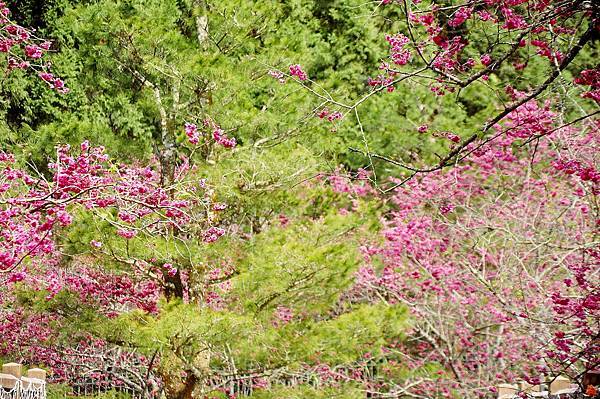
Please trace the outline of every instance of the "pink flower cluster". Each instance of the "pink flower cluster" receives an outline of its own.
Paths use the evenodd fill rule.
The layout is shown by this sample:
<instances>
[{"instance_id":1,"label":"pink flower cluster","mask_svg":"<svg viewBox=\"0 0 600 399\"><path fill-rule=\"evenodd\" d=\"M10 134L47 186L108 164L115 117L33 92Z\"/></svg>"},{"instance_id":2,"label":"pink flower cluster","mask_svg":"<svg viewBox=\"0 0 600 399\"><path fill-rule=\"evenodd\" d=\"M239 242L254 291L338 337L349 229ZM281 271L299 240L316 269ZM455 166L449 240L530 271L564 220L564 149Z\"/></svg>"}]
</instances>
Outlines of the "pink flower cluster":
<instances>
[{"instance_id":1,"label":"pink flower cluster","mask_svg":"<svg viewBox=\"0 0 600 399\"><path fill-rule=\"evenodd\" d=\"M191 144L196 145L200 142L199 141L200 136L196 125L191 123L185 123L185 132Z\"/></svg>"},{"instance_id":2,"label":"pink flower cluster","mask_svg":"<svg viewBox=\"0 0 600 399\"><path fill-rule=\"evenodd\" d=\"M55 77L50 73L48 64L43 65L33 64L31 62L39 61L51 47L51 42L36 37L31 30L16 24L9 20L10 12L5 2L0 2L0 52L8 54L8 70L19 69L31 69L37 72L38 76L52 88L61 93L67 93L68 91L63 80Z\"/></svg>"},{"instance_id":3,"label":"pink flower cluster","mask_svg":"<svg viewBox=\"0 0 600 399\"><path fill-rule=\"evenodd\" d=\"M562 52L553 50L547 42L543 40L533 39L535 40L531 40L531 45L538 48L537 53L539 55L548 58L552 63L556 62L560 63L563 58Z\"/></svg>"},{"instance_id":4,"label":"pink flower cluster","mask_svg":"<svg viewBox=\"0 0 600 399\"><path fill-rule=\"evenodd\" d=\"M319 111L316 115L318 118L322 119L326 119L331 122L342 119L343 117L342 113L338 111L331 111L327 108L323 108L323 109Z\"/></svg>"},{"instance_id":5,"label":"pink flower cluster","mask_svg":"<svg viewBox=\"0 0 600 399\"><path fill-rule=\"evenodd\" d=\"M369 86L378 87L376 86L383 87L387 87L388 92L394 92L394 87L392 84L394 80L395 73L392 71L387 71L388 75L379 75L375 78L369 77L367 83Z\"/></svg>"},{"instance_id":6,"label":"pink flower cluster","mask_svg":"<svg viewBox=\"0 0 600 399\"><path fill-rule=\"evenodd\" d=\"M213 138L215 142L226 148L234 148L236 145L236 139L231 137L228 137L226 133L220 127L216 127L213 131Z\"/></svg>"},{"instance_id":7,"label":"pink flower cluster","mask_svg":"<svg viewBox=\"0 0 600 399\"><path fill-rule=\"evenodd\" d=\"M472 71L475 61L478 57L484 66L492 66L492 59L488 53L479 53L479 49L472 45L471 31L493 29L508 38L514 36L513 31L528 31L530 40L520 39L518 43L519 47L535 46L537 55L547 58L553 63L563 61L563 54L560 49L560 38L576 34L577 30L573 28L570 19L580 11L567 11L568 6L564 9L545 0L525 2L521 1L486 1L468 0L460 6L447 8L434 5L423 7L415 7L407 16L409 23L413 25L413 40L401 36L386 36L386 40L392 45L391 57L397 65L405 65L410 59L410 52L406 49L406 45L417 50L421 58L431 63L428 69L436 75L438 80L430 83L432 90L439 96L453 91L452 87L456 84L460 85L464 82L472 82L478 79L487 80L490 75ZM519 70L527 66L529 56L524 56L526 52L514 51L512 64ZM548 26L537 24L537 17L550 12L556 12L555 17L549 20ZM456 30L476 15L479 23L466 31ZM428 37L419 40L414 32L420 25L425 31ZM497 63L493 65L494 70L507 59L498 58ZM378 77L376 85L384 83L384 79ZM485 51L493 51L493 47ZM588 97L593 98L593 92Z\"/></svg>"},{"instance_id":8,"label":"pink flower cluster","mask_svg":"<svg viewBox=\"0 0 600 399\"><path fill-rule=\"evenodd\" d=\"M269 70L268 73L269 75L275 79L276 79L282 84L286 82L285 76L283 72L276 70Z\"/></svg>"},{"instance_id":9,"label":"pink flower cluster","mask_svg":"<svg viewBox=\"0 0 600 399\"><path fill-rule=\"evenodd\" d=\"M461 7L456 11L452 17L448 22L448 26L455 27L457 27L461 25L470 18L473 12L473 8L469 7Z\"/></svg>"},{"instance_id":10,"label":"pink flower cluster","mask_svg":"<svg viewBox=\"0 0 600 399\"><path fill-rule=\"evenodd\" d=\"M290 75L295 76L301 81L303 81L307 80L307 75L299 64L295 64L289 66Z\"/></svg>"},{"instance_id":11,"label":"pink flower cluster","mask_svg":"<svg viewBox=\"0 0 600 399\"><path fill-rule=\"evenodd\" d=\"M575 175L579 177L582 181L588 181L593 183L600 184L600 172L592 165L584 165L581 161L570 159L572 160L557 160L553 162L553 166L559 171L561 171L568 175Z\"/></svg>"},{"instance_id":12,"label":"pink flower cluster","mask_svg":"<svg viewBox=\"0 0 600 399\"><path fill-rule=\"evenodd\" d=\"M467 45L467 41L458 35L450 40L442 39L437 44L444 50L439 53L437 58L431 63L436 70L443 72L452 72L457 71L462 72L468 70L471 64L469 60L466 66L461 62L460 55Z\"/></svg>"},{"instance_id":13,"label":"pink flower cluster","mask_svg":"<svg viewBox=\"0 0 600 399\"><path fill-rule=\"evenodd\" d=\"M503 126L508 135L519 138L527 138L538 135L542 135L550 130L549 127L553 125L555 121L556 114L550 110L550 103L545 103L542 108L536 101L529 101L518 108L504 119ZM514 99L521 99L525 94L508 87L506 92Z\"/></svg>"},{"instance_id":14,"label":"pink flower cluster","mask_svg":"<svg viewBox=\"0 0 600 399\"><path fill-rule=\"evenodd\" d=\"M597 326L600 321L599 275L594 272L600 264L600 251L590 247L597 231L596 217L590 212L598 184L598 152L600 148L600 131L592 122L578 127L556 128L556 120L546 107L533 102L511 113L496 129L498 138L475 152L471 160L446 172L436 171L411 180L396 190L393 200L394 210L384 218L383 244L365 245L362 249L366 262L356 275L356 286L349 295L357 300L404 302L414 315L412 337L419 345L402 348L403 359L426 359L443 364L447 371L433 385L425 384L412 391L416 395L424 395L440 388L466 393L495 383L500 375L504 382L521 377L533 382L565 372L565 367L581 369L598 362ZM529 150L513 146L523 138L542 134L553 136L554 145L544 141ZM570 160L560 153L563 146L569 149ZM494 340L483 332L492 327ZM431 213L432 206L438 206L439 214Z\"/></svg>"},{"instance_id":15,"label":"pink flower cluster","mask_svg":"<svg viewBox=\"0 0 600 399\"><path fill-rule=\"evenodd\" d=\"M488 54L482 54L480 58L481 63L485 66L489 66L491 64L492 60L490 55Z\"/></svg>"},{"instance_id":16,"label":"pink flower cluster","mask_svg":"<svg viewBox=\"0 0 600 399\"><path fill-rule=\"evenodd\" d=\"M165 263L163 266L163 268L165 272L168 276L173 277L177 274L178 270L178 269L173 266L173 264L169 263Z\"/></svg>"},{"instance_id":17,"label":"pink flower cluster","mask_svg":"<svg viewBox=\"0 0 600 399\"><path fill-rule=\"evenodd\" d=\"M360 168L354 176L345 176L341 173L341 169L337 168L332 175L328 176L328 181L334 192L347 194L351 196L363 197L375 192L370 184L368 171Z\"/></svg>"},{"instance_id":18,"label":"pink flower cluster","mask_svg":"<svg viewBox=\"0 0 600 399\"><path fill-rule=\"evenodd\" d=\"M237 143L235 138L229 136L215 123L209 119L204 119L203 124L204 128L207 129L212 130L212 137L215 142L220 145L226 148L230 149L235 147ZM192 123L185 123L185 132L188 139L190 143L194 145L199 145L201 133L198 129L197 125Z\"/></svg>"},{"instance_id":19,"label":"pink flower cluster","mask_svg":"<svg viewBox=\"0 0 600 399\"><path fill-rule=\"evenodd\" d=\"M506 7L502 7L501 12L503 16L505 21L502 27L503 28L508 30L512 30L523 29L527 28L529 25L526 21L524 16L519 13L513 8Z\"/></svg>"},{"instance_id":20,"label":"pink flower cluster","mask_svg":"<svg viewBox=\"0 0 600 399\"><path fill-rule=\"evenodd\" d=\"M211 243L217 241L219 237L221 237L226 232L221 228L211 226L210 228L206 230L203 234L203 241L207 243Z\"/></svg>"},{"instance_id":21,"label":"pink flower cluster","mask_svg":"<svg viewBox=\"0 0 600 399\"><path fill-rule=\"evenodd\" d=\"M196 190L192 182L184 182L185 175L179 175L180 192L175 197L169 189L161 186L161 174L150 167L134 167L111 164L102 147L90 147L89 142L83 142L78 155L72 155L69 146L59 147L57 161L48 165L53 174L51 181L32 176L21 170L13 167L14 159L11 155L0 153L0 203L5 205L0 206L0 270L22 272L28 263L40 260L47 262L55 255L54 230L71 225L73 218L72 209L78 206L90 212L107 208L115 209L116 220L107 220L116 227L116 234L129 240L140 234L153 234L171 226L182 228L194 221L191 209L198 201L191 196ZM207 237L213 242L224 233L221 229L209 228ZM90 244L98 250L103 245L94 239ZM224 208L219 203L216 208Z\"/></svg>"},{"instance_id":22,"label":"pink flower cluster","mask_svg":"<svg viewBox=\"0 0 600 399\"><path fill-rule=\"evenodd\" d=\"M390 52L390 57L393 63L397 65L405 65L409 62L411 58L411 51L405 48L410 42L409 38L402 34L397 34L395 35L386 35L386 39L391 47Z\"/></svg>"},{"instance_id":23,"label":"pink flower cluster","mask_svg":"<svg viewBox=\"0 0 600 399\"><path fill-rule=\"evenodd\" d=\"M50 88L55 89L60 93L66 94L70 91L69 88L65 87L65 84L63 80L59 78L57 78L51 73L46 72L42 72L38 74L40 78L49 85Z\"/></svg>"},{"instance_id":24,"label":"pink flower cluster","mask_svg":"<svg viewBox=\"0 0 600 399\"><path fill-rule=\"evenodd\" d=\"M272 323L276 326L281 326L286 324L290 322L293 318L293 312L291 309L281 305L279 305L276 309L274 315L275 319Z\"/></svg>"},{"instance_id":25,"label":"pink flower cluster","mask_svg":"<svg viewBox=\"0 0 600 399\"><path fill-rule=\"evenodd\" d=\"M232 265L225 262L221 267L216 267L211 269L205 282L204 287L206 294L204 299L207 305L214 310L224 310L227 304L228 304L223 294L224 294L232 290L232 286L230 278L234 275L234 269Z\"/></svg>"},{"instance_id":26,"label":"pink flower cluster","mask_svg":"<svg viewBox=\"0 0 600 399\"><path fill-rule=\"evenodd\" d=\"M582 94L582 97L591 99L600 104L600 68L595 69L583 70L577 78L575 78L574 83L578 85L590 86L591 90L586 92Z\"/></svg>"}]
</instances>

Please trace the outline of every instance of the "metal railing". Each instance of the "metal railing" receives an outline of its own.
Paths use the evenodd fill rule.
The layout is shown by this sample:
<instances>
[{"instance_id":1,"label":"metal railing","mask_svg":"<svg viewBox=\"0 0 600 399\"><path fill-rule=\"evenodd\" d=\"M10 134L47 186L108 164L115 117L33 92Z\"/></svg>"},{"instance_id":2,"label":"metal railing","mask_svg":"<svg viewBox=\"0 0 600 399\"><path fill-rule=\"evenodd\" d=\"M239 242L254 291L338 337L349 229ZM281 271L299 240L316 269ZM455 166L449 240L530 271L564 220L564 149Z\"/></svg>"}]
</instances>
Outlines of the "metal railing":
<instances>
[{"instance_id":1,"label":"metal railing","mask_svg":"<svg viewBox=\"0 0 600 399\"><path fill-rule=\"evenodd\" d=\"M43 369L35 368L28 369L26 377L22 375L22 365L18 363L7 363L2 366L2 373L0 373L0 399L46 399L46 373Z\"/></svg>"}]
</instances>

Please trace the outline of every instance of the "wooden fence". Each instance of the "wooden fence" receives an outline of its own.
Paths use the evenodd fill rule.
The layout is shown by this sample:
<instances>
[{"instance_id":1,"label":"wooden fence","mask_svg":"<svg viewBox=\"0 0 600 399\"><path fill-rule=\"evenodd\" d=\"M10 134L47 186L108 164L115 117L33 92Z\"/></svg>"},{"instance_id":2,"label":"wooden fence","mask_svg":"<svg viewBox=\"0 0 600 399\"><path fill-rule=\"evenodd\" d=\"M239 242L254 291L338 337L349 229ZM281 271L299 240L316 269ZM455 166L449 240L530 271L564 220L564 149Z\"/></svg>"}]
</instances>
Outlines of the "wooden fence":
<instances>
[{"instance_id":1,"label":"wooden fence","mask_svg":"<svg viewBox=\"0 0 600 399\"><path fill-rule=\"evenodd\" d=\"M0 399L46 399L46 373L43 369L34 368L28 369L26 377L22 375L23 369L21 364L15 363L7 363L2 366L2 373L0 373Z\"/></svg>"}]
</instances>

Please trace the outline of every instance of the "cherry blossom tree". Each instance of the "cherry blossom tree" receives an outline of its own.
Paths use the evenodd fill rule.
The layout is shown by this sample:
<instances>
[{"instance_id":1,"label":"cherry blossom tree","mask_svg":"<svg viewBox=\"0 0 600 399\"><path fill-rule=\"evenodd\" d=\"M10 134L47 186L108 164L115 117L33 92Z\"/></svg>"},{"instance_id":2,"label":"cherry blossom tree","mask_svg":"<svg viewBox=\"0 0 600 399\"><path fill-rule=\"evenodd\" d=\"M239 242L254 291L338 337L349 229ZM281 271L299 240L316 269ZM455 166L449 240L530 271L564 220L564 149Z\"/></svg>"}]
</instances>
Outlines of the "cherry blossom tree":
<instances>
[{"instance_id":1,"label":"cherry blossom tree","mask_svg":"<svg viewBox=\"0 0 600 399\"><path fill-rule=\"evenodd\" d=\"M548 382L563 372L579 382L584 372L598 367L598 334L600 330L598 256L598 196L600 177L598 161L598 66L577 63L583 50L594 52L592 47L600 32L598 4L584 1L489 1L439 2L399 0L378 2L377 9L395 9L400 16L400 33L386 34L390 55L381 63L379 75L368 78L369 92L350 102L341 100L311 80L300 64L290 66L289 71L271 70L270 75L282 82L292 79L320 101L314 116L331 121L354 118L364 136L359 107L375 95L392 95L400 85L429 86L432 96L460 95L474 86L496 100L499 107L476 130L432 131L425 121L413 133L447 141L447 150L434 165L423 160L410 162L372 152L365 137L364 149L350 148L366 157L368 168L375 170L377 161L397 166L397 176L384 189L372 174L372 181L382 194L388 194L394 210L383 220L385 244L364 246L366 264L357 275L357 286L348 295L351 300L407 304L415 316L412 345L391 344L388 360L407 362L412 368L435 362L443 366L439 379L413 385L409 393L418 397L485 396L495 381L523 378L533 384ZM406 394L403 386L372 384L373 395ZM527 74L529 80L515 79L532 65L546 69L546 75ZM341 190L358 196L351 188Z\"/></svg>"},{"instance_id":2,"label":"cherry blossom tree","mask_svg":"<svg viewBox=\"0 0 600 399\"><path fill-rule=\"evenodd\" d=\"M52 48L52 42L46 40L37 36L32 30L14 23L10 18L10 11L5 2L0 2L0 53L5 53L6 59L6 68L7 72L17 69L27 70L35 73L52 89L64 94L68 93L69 90L64 81L50 72L50 64L43 61L43 57Z\"/></svg>"},{"instance_id":3,"label":"cherry blossom tree","mask_svg":"<svg viewBox=\"0 0 600 399\"><path fill-rule=\"evenodd\" d=\"M564 157L546 142L539 144L535 150L514 152L512 148L518 141L518 136L504 136L480 150L466 163L447 172L437 171L407 183L394 191L390 200L397 208L384 223L385 244L363 247L367 262L357 275L357 292L369 300L406 303L415 315L414 336L419 344L412 347L397 347L393 349L415 365L434 361L443 364L446 370L443 379L448 383L421 387L415 392L422 395L438 388L444 396L457 391L468 397L486 395L485 389L496 381L523 378L533 384L550 381L563 372L578 381L586 370L598 368L598 333L600 324L596 195L599 181L597 169L598 127L588 123L583 140L573 141L571 127L554 132L553 139L562 143L588 162L585 167L568 170L556 159ZM533 112L541 118L544 111L538 107Z\"/></svg>"},{"instance_id":4,"label":"cherry blossom tree","mask_svg":"<svg viewBox=\"0 0 600 399\"><path fill-rule=\"evenodd\" d=\"M289 77L302 86L320 101L315 111L315 116L333 121L351 116L362 127L359 109L369 98L382 92L392 93L401 85L428 86L434 96L455 95L459 97L469 88L476 87L495 100L500 107L495 114L487 115L484 123L476 131L428 132L448 140L449 148L445 154L439 154L437 164L418 162L413 164L371 152L368 147L349 149L367 156L372 167L373 160L382 160L414 174L429 173L455 164L465 159L477 148L499 136L496 126L514 111L536 99L549 99L552 107L558 107L557 96L562 98L560 115L575 114L572 120L565 120L566 125L597 116L599 73L596 65L580 66L576 61L582 50L595 42L600 34L598 5L593 1L485 1L469 0L456 5L452 2L395 0L377 2L377 9L397 11L401 17L397 20L401 33L388 33L384 39L389 43L389 56L381 62L378 75L367 78L370 91L353 101L341 100L308 77L300 64L291 65L288 71L271 70L269 74L283 83ZM530 64L547 70L544 75L526 74L528 80L516 79L517 75L522 78ZM545 136L539 128L537 133L531 131L531 140ZM428 125L424 123L417 129L421 134L428 131ZM570 80L565 76L567 71L576 77ZM589 99L591 103L582 104L580 98ZM515 88L519 90L519 95L515 95Z\"/></svg>"},{"instance_id":5,"label":"cherry blossom tree","mask_svg":"<svg viewBox=\"0 0 600 399\"><path fill-rule=\"evenodd\" d=\"M177 262L181 255L157 249L160 258L140 257L129 243L135 240L177 242L197 241L209 244L224 234L216 216L226 205L214 202L212 190L204 179L197 178L187 158L183 158L176 170L171 185L165 186L159 164L141 165L123 165L110 160L104 149L85 142L75 152L68 146L57 146L56 160L48 165L51 174L50 178L21 169L12 155L0 153L1 170L0 225L2 232L0 242L0 304L12 303L16 306L3 307L0 329L4 344L0 350L3 354L20 353L23 359L53 367L53 381L75 383L70 379L78 375L67 372L79 364L95 368L85 360L86 356L99 357L98 363L109 368L113 346L82 331L80 348L64 347L55 342L68 319L70 312L90 308L109 319L136 309L153 315L158 312L157 304L161 297L195 300L187 284L188 272L179 269ZM132 373L151 372L151 361L124 351L123 368L109 373L104 369L98 369L106 384L114 386L127 386L140 392L158 389L158 382L151 379L131 380ZM103 232L90 241L88 255L78 257L67 266L60 236L81 219L83 215L88 215L87 219L105 225ZM55 297L60 302L72 303L73 309L46 308L40 312L27 311L29 306L34 308L45 302L50 304ZM125 266L126 272L121 273L93 265L103 259ZM231 140L222 134L215 134L215 140ZM24 291L39 292L40 296L29 297ZM228 141L223 145L230 147L235 143ZM206 139L214 139L206 132Z\"/></svg>"}]
</instances>

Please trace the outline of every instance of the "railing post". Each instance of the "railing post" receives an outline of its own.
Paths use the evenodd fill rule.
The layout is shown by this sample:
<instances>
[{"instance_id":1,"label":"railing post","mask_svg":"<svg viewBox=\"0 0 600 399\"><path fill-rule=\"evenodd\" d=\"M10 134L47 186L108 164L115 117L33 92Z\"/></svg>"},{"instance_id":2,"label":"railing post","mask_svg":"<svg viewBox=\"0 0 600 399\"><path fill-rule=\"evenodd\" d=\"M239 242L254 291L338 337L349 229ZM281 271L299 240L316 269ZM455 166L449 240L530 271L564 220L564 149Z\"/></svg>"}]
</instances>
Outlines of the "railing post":
<instances>
[{"instance_id":1,"label":"railing post","mask_svg":"<svg viewBox=\"0 0 600 399\"><path fill-rule=\"evenodd\" d=\"M542 391L542 387L538 384L539 385L532 385L525 381L520 381L519 386L520 384L520 390L525 393L529 393L540 392Z\"/></svg>"},{"instance_id":2,"label":"railing post","mask_svg":"<svg viewBox=\"0 0 600 399\"><path fill-rule=\"evenodd\" d=\"M20 380L22 373L22 365L17 363L7 363L2 366L2 372L0 375L0 386L4 388L8 389L11 394L10 398L19 399L20 397Z\"/></svg>"},{"instance_id":3,"label":"railing post","mask_svg":"<svg viewBox=\"0 0 600 399\"><path fill-rule=\"evenodd\" d=\"M33 378L45 381L46 379L46 371L42 369L36 368L32 368L27 371L27 377L29 378Z\"/></svg>"},{"instance_id":4,"label":"railing post","mask_svg":"<svg viewBox=\"0 0 600 399\"><path fill-rule=\"evenodd\" d=\"M37 399L46 399L46 386L45 382L46 374L45 370L34 368L27 371L27 377L21 377L21 388L23 392L23 396L28 395L27 397L34 397Z\"/></svg>"},{"instance_id":5,"label":"railing post","mask_svg":"<svg viewBox=\"0 0 600 399\"><path fill-rule=\"evenodd\" d=\"M518 386L515 384L499 384L497 388L498 394L498 399L507 399L512 398L516 396L519 390Z\"/></svg>"},{"instance_id":6,"label":"railing post","mask_svg":"<svg viewBox=\"0 0 600 399\"><path fill-rule=\"evenodd\" d=\"M22 375L22 365L18 363L7 363L2 366L2 373L5 374L9 374L14 376L18 379L20 379Z\"/></svg>"},{"instance_id":7,"label":"railing post","mask_svg":"<svg viewBox=\"0 0 600 399\"><path fill-rule=\"evenodd\" d=\"M0 398L7 399L18 399L25 398L46 399L46 383L45 385L46 374L45 370L34 368L27 370L27 377L23 376L23 368L21 364L17 363L7 363L2 366L2 373L0 373Z\"/></svg>"},{"instance_id":8,"label":"railing post","mask_svg":"<svg viewBox=\"0 0 600 399\"><path fill-rule=\"evenodd\" d=\"M550 395L554 395L561 394L571 393L576 390L573 387L570 380L563 376L557 376L550 384Z\"/></svg>"},{"instance_id":9,"label":"railing post","mask_svg":"<svg viewBox=\"0 0 600 399\"><path fill-rule=\"evenodd\" d=\"M21 381L14 376L9 374L0 373L0 390L4 390L4 394L3 399L4 397L11 398L17 398L18 390Z\"/></svg>"}]
</instances>

